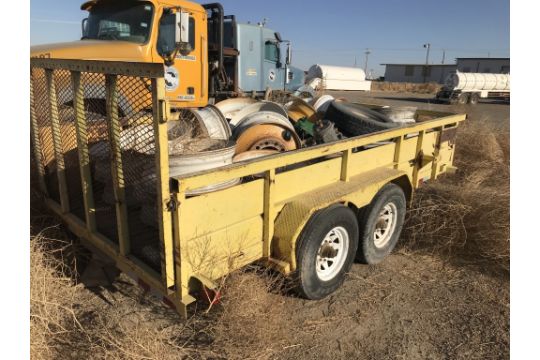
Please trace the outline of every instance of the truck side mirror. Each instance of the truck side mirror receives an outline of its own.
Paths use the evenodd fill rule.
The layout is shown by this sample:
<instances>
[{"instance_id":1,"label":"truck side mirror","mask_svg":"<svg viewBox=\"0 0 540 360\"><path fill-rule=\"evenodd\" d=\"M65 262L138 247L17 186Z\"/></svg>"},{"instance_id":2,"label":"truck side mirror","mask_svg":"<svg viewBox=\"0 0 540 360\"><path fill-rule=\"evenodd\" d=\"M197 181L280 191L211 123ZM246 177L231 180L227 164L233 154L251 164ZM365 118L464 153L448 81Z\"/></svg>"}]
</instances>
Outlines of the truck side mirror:
<instances>
[{"instance_id":1,"label":"truck side mirror","mask_svg":"<svg viewBox=\"0 0 540 360\"><path fill-rule=\"evenodd\" d=\"M186 56L190 54L193 50L189 41L190 37L190 26L189 24L190 20L189 13L181 11L175 13L176 19L176 26L175 37L176 47L178 51L181 55Z\"/></svg>"},{"instance_id":2,"label":"truck side mirror","mask_svg":"<svg viewBox=\"0 0 540 360\"><path fill-rule=\"evenodd\" d=\"M287 48L286 59L286 64L289 65L292 63L292 45L293 44L289 43Z\"/></svg>"},{"instance_id":3,"label":"truck side mirror","mask_svg":"<svg viewBox=\"0 0 540 360\"><path fill-rule=\"evenodd\" d=\"M82 21L81 26L82 32L82 36L83 38L87 36L87 28L88 18L84 18Z\"/></svg>"},{"instance_id":4,"label":"truck side mirror","mask_svg":"<svg viewBox=\"0 0 540 360\"><path fill-rule=\"evenodd\" d=\"M176 22L175 41L178 44L185 43L189 42L189 13L181 11L175 13L176 18Z\"/></svg>"}]
</instances>

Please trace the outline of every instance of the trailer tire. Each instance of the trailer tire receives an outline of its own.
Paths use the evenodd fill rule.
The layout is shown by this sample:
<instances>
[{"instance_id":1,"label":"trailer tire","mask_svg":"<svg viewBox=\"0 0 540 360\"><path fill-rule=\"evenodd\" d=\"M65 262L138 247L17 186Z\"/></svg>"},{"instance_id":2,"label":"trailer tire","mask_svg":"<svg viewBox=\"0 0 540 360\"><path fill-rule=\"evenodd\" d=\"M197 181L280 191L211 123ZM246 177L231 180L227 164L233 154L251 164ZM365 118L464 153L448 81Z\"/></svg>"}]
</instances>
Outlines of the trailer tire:
<instances>
[{"instance_id":1,"label":"trailer tire","mask_svg":"<svg viewBox=\"0 0 540 360\"><path fill-rule=\"evenodd\" d=\"M406 198L402 189L397 185L391 183L384 186L377 194L369 205L358 212L360 233L358 250L356 260L365 264L378 264L390 254L399 240L405 217L406 209Z\"/></svg>"},{"instance_id":2,"label":"trailer tire","mask_svg":"<svg viewBox=\"0 0 540 360\"><path fill-rule=\"evenodd\" d=\"M478 104L480 97L481 96L477 93L472 93L470 96L469 100L469 104L474 105Z\"/></svg>"},{"instance_id":3,"label":"trailer tire","mask_svg":"<svg viewBox=\"0 0 540 360\"><path fill-rule=\"evenodd\" d=\"M461 93L458 98L457 101L458 104L461 105L466 105L469 101L469 94L465 93Z\"/></svg>"},{"instance_id":4,"label":"trailer tire","mask_svg":"<svg viewBox=\"0 0 540 360\"><path fill-rule=\"evenodd\" d=\"M399 125L386 116L378 112L357 104L350 103L339 101L333 101L326 111L325 118L335 123L337 128L348 137L358 136L399 127Z\"/></svg>"},{"instance_id":5,"label":"trailer tire","mask_svg":"<svg viewBox=\"0 0 540 360\"><path fill-rule=\"evenodd\" d=\"M340 204L331 206L315 213L306 224L297 242L297 263L298 267L295 276L296 284L296 290L302 297L312 300L322 299L337 290L342 284L346 275L353 263L357 251L359 230L357 218L352 210Z\"/></svg>"}]
</instances>

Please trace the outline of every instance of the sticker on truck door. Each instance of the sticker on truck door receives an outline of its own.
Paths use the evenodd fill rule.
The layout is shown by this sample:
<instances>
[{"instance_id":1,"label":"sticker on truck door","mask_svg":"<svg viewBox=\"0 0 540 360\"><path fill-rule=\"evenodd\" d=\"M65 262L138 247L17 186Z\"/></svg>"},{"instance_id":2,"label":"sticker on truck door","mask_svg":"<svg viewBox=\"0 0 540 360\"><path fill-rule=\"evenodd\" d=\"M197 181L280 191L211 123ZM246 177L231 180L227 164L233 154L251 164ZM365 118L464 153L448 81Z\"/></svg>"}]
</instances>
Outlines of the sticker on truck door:
<instances>
[{"instance_id":1,"label":"sticker on truck door","mask_svg":"<svg viewBox=\"0 0 540 360\"><path fill-rule=\"evenodd\" d=\"M179 84L179 75L178 71L175 67L171 66L169 67L165 67L165 74L164 78L166 86L166 90L170 92L174 91L178 88Z\"/></svg>"},{"instance_id":2,"label":"sticker on truck door","mask_svg":"<svg viewBox=\"0 0 540 360\"><path fill-rule=\"evenodd\" d=\"M269 75L269 79L270 81L274 81L276 77L276 74L274 70L270 70Z\"/></svg>"}]
</instances>

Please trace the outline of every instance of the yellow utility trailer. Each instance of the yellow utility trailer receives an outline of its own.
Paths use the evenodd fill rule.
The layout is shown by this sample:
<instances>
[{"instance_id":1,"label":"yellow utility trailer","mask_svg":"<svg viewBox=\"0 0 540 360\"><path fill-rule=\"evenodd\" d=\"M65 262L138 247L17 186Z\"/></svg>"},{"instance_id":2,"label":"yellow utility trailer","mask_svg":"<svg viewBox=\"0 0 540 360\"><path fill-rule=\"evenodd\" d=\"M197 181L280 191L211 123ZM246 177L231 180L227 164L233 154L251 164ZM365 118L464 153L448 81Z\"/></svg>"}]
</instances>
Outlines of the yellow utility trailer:
<instances>
[{"instance_id":1,"label":"yellow utility trailer","mask_svg":"<svg viewBox=\"0 0 540 360\"><path fill-rule=\"evenodd\" d=\"M467 116L419 110L416 124L244 162L212 170L175 177L169 177L168 126L179 117L172 116L164 93L163 64L158 64L46 59L31 59L31 110L33 171L45 202L73 233L113 260L119 268L186 316L187 306L195 300L191 294L201 286L211 288L227 274L255 262L264 263L295 279L301 295L311 299L322 298L337 289L354 260L371 264L378 263L391 252L399 236L407 204L420 184L453 170L456 128ZM198 188L237 179L237 184L226 189L194 196ZM119 92L120 88L133 94L128 111ZM101 108L84 100L92 96L106 99ZM126 143L135 144L129 151L124 151ZM145 144L143 148L134 149L137 144Z\"/></svg>"}]
</instances>

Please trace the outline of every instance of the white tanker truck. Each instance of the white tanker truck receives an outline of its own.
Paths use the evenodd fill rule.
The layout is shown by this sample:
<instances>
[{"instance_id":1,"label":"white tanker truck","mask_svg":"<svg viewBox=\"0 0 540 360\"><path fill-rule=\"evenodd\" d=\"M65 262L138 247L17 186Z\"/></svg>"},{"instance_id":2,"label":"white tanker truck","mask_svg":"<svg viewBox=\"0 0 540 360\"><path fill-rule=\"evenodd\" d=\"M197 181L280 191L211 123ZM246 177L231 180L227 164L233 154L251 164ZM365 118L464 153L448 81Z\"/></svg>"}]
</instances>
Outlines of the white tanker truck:
<instances>
[{"instance_id":1,"label":"white tanker truck","mask_svg":"<svg viewBox=\"0 0 540 360\"><path fill-rule=\"evenodd\" d=\"M477 104L480 99L491 98L500 98L510 102L510 74L476 73L468 73L456 72L448 75L445 81L443 88L437 93L436 98L438 101L445 102L452 104Z\"/></svg>"}]
</instances>

